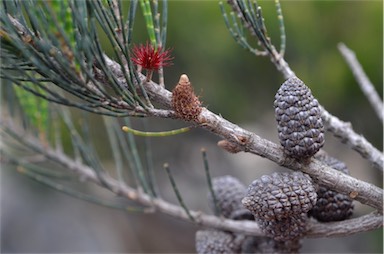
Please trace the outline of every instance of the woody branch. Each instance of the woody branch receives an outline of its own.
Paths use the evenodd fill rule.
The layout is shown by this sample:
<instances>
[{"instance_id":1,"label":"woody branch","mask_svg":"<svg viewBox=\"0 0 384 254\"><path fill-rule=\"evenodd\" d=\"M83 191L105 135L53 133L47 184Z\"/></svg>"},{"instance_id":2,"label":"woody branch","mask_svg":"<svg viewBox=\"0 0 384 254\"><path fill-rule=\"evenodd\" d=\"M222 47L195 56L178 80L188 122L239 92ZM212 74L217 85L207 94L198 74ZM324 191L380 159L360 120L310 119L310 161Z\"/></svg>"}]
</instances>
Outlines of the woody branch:
<instances>
[{"instance_id":1,"label":"woody branch","mask_svg":"<svg viewBox=\"0 0 384 254\"><path fill-rule=\"evenodd\" d=\"M2 119L0 122L2 126L6 128L15 135L24 137L19 141L45 158L58 164L64 167L68 170L80 176L80 178L93 183L109 190L119 196L125 197L140 204L180 219L190 221L184 209L179 206L170 203L160 198L154 198L147 194L113 178L107 174L97 175L93 169L79 162L75 161L59 150L53 149L45 144L42 144L40 140L26 132L10 119ZM314 221L310 222L308 231L305 237L318 237L322 236L331 237L337 237L376 229L381 227L383 223L383 217L379 212L374 212L360 217L339 222L325 223L318 223ZM219 229L242 233L249 235L260 236L264 235L256 222L246 221L236 221L205 214L200 211L189 211L194 218L196 224Z\"/></svg>"},{"instance_id":2,"label":"woody branch","mask_svg":"<svg viewBox=\"0 0 384 254\"><path fill-rule=\"evenodd\" d=\"M198 127L208 130L233 143L237 144L240 150L258 155L266 158L280 165L291 169L298 170L308 174L318 182L335 190L342 193L353 196L357 200L365 204L372 206L381 211L383 204L383 195L381 189L373 185L343 174L313 158L308 165L304 165L295 160L286 157L278 145L238 126L228 121L205 108L204 107L199 117L201 123ZM144 83L150 98L160 104L167 108L171 108L171 92L151 81ZM119 76L117 64L106 56L109 67L117 72L116 75ZM355 139L360 136L352 131L350 139ZM375 148L371 147L366 149L373 153L379 153ZM145 79L144 74L140 78ZM383 160L381 155L379 160ZM359 195L355 196L356 192Z\"/></svg>"}]
</instances>

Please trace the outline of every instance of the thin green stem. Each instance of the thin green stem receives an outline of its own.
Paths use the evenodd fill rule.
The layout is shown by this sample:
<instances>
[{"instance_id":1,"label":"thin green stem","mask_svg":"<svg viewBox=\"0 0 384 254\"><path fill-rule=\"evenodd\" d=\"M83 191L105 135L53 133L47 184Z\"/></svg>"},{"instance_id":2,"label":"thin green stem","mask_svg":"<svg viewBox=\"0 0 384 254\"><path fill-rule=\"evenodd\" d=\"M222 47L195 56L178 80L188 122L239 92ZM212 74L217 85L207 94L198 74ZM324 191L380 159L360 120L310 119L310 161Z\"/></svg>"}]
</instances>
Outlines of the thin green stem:
<instances>
[{"instance_id":1,"label":"thin green stem","mask_svg":"<svg viewBox=\"0 0 384 254\"><path fill-rule=\"evenodd\" d=\"M221 213L220 208L218 205L218 203L216 195L213 189L212 179L210 173L209 169L209 165L207 157L206 149L202 147L201 151L203 159L206 177L210 193L212 197L214 205L214 212L216 216L219 216Z\"/></svg>"},{"instance_id":2,"label":"thin green stem","mask_svg":"<svg viewBox=\"0 0 384 254\"><path fill-rule=\"evenodd\" d=\"M112 150L112 154L114 159L117 174L117 178L120 182L124 182L123 175L123 165L121 151L120 151L118 142L113 127L113 121L115 121L115 119L108 118L104 116L103 118L105 127L108 135L108 139L110 143L110 146Z\"/></svg>"},{"instance_id":3,"label":"thin green stem","mask_svg":"<svg viewBox=\"0 0 384 254\"><path fill-rule=\"evenodd\" d=\"M123 126L122 129L124 132L131 133L137 136L152 137L163 137L175 135L180 134L187 132L192 128L190 127L186 127L174 130L169 131L155 132L145 132L132 129L127 126Z\"/></svg>"},{"instance_id":4,"label":"thin green stem","mask_svg":"<svg viewBox=\"0 0 384 254\"><path fill-rule=\"evenodd\" d=\"M133 135L132 134L128 134L128 142L134 163L135 166L133 167L135 171L139 181L138 183L142 188L145 193L149 193L149 189L147 179L146 179L142 163L141 162L136 143ZM126 124L130 125L130 123L129 119L124 119L125 123Z\"/></svg>"},{"instance_id":5,"label":"thin green stem","mask_svg":"<svg viewBox=\"0 0 384 254\"><path fill-rule=\"evenodd\" d=\"M128 28L128 32L126 33L127 39L127 46L131 44L133 31L133 28L136 12L138 0L134 0L130 1L130 2L128 15L126 27Z\"/></svg>"},{"instance_id":6,"label":"thin green stem","mask_svg":"<svg viewBox=\"0 0 384 254\"><path fill-rule=\"evenodd\" d=\"M148 182L154 197L159 197L159 190L155 176L155 172L153 160L153 155L152 150L151 141L149 137L145 137L145 150L146 166L148 177ZM143 119L144 128L147 129L147 123L146 119Z\"/></svg>"},{"instance_id":7,"label":"thin green stem","mask_svg":"<svg viewBox=\"0 0 384 254\"><path fill-rule=\"evenodd\" d=\"M147 30L151 44L155 47L157 47L156 39L155 30L152 13L150 2L149 0L139 0L140 4L143 14L146 24Z\"/></svg>"},{"instance_id":8,"label":"thin green stem","mask_svg":"<svg viewBox=\"0 0 384 254\"><path fill-rule=\"evenodd\" d=\"M120 146L122 154L124 157L127 164L126 168L128 167L131 172L134 184L138 186L141 186L140 180L136 170L135 169L135 164L134 159L132 154L132 150L129 145L126 135L123 134L119 125L115 121L112 125L114 133L116 136Z\"/></svg>"},{"instance_id":9,"label":"thin green stem","mask_svg":"<svg viewBox=\"0 0 384 254\"><path fill-rule=\"evenodd\" d=\"M168 2L167 0L163 0L162 3L162 20L161 37L161 44L164 48L166 44L167 27L168 11Z\"/></svg>"},{"instance_id":10,"label":"thin green stem","mask_svg":"<svg viewBox=\"0 0 384 254\"><path fill-rule=\"evenodd\" d=\"M170 181L173 189L177 198L179 203L184 210L191 221L195 222L195 220L191 214L189 210L185 204L178 189L172 174L170 171L170 169L168 163L165 163L163 166L166 171Z\"/></svg>"}]
</instances>

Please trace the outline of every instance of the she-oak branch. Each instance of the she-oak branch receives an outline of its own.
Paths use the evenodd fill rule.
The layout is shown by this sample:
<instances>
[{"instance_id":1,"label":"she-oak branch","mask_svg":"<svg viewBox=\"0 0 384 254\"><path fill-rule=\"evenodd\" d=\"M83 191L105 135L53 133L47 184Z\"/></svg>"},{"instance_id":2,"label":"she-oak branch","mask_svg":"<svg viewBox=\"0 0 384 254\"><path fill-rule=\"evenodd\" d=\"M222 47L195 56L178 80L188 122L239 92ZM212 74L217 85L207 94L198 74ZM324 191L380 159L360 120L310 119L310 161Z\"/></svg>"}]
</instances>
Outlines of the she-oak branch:
<instances>
[{"instance_id":1,"label":"she-oak branch","mask_svg":"<svg viewBox=\"0 0 384 254\"><path fill-rule=\"evenodd\" d=\"M238 146L239 150L252 153L266 158L282 166L295 170L299 170L310 175L316 181L339 192L346 194L362 203L375 208L380 211L354 219L325 225L313 222L308 235L318 236L345 235L356 232L360 232L382 227L383 221L382 215L383 201L383 193L381 189L373 185L343 174L317 160L313 159L305 165L295 160L285 157L282 151L278 145L240 127L215 114L204 107L198 119L201 124L196 126L210 131L230 142ZM58 162L64 166L90 181L100 185L107 183L107 187L115 193L137 201L143 205L152 206L165 213L183 219L189 219L184 211L179 207L160 199L152 199L147 195L129 187L108 176L102 176L102 181L93 170L83 165L80 165L59 152L40 147L38 143L26 139L22 142L29 142L30 146L38 150L48 158ZM328 129L345 139L350 146L372 162L373 167L383 169L383 155L362 137L353 132L352 128L343 128L347 125L323 110L323 116L329 125ZM262 233L255 222L237 222L203 214L195 211L191 213L196 219L198 224L229 230L257 235ZM147 92L152 100L164 106L168 110L154 109L148 109L147 114L165 118L174 117L171 108L172 93L154 82L145 82L146 76L140 75ZM106 63L117 77L123 77L119 64L105 56ZM363 154L370 154L373 156L367 157ZM288 70L288 65L282 70ZM355 224L360 227L352 228ZM347 228L346 224L353 225Z\"/></svg>"},{"instance_id":2,"label":"she-oak branch","mask_svg":"<svg viewBox=\"0 0 384 254\"><path fill-rule=\"evenodd\" d=\"M10 120L2 119L0 125L17 135L22 135L23 139L20 141L31 149L66 168L70 171L79 175L81 179L89 181L108 189L117 195L122 196L146 206L153 208L163 213L185 220L189 220L188 216L182 208L176 205L169 203L162 199L157 198L153 198L141 191L132 188L108 175L97 175L93 169L87 166L75 161L57 149L52 149L44 145L36 138L23 131L20 127ZM360 232L364 232L382 227L383 223L383 216L378 212L372 212L372 213L356 218L339 222L325 223L310 222L308 231L305 237L335 237L348 235ZM197 224L219 229L242 233L249 235L260 236L264 235L257 223L249 221L236 221L205 214L199 211L190 211Z\"/></svg>"},{"instance_id":3,"label":"she-oak branch","mask_svg":"<svg viewBox=\"0 0 384 254\"><path fill-rule=\"evenodd\" d=\"M382 211L383 207L383 193L381 189L373 185L344 174L326 165L315 159L311 159L310 163L305 165L293 159L285 157L283 152L278 145L240 127L226 120L222 117L217 115L205 108L204 107L199 117L199 121L203 123L198 126L214 133L238 146L240 150L258 155L266 158L282 166L295 170L299 170L310 175L313 179L319 183L337 191L346 194L362 203L370 206ZM140 76L151 99L167 108L171 108L171 92L153 82L145 82L145 75ZM121 76L119 65L105 56L107 65L115 72L116 76Z\"/></svg>"}]
</instances>

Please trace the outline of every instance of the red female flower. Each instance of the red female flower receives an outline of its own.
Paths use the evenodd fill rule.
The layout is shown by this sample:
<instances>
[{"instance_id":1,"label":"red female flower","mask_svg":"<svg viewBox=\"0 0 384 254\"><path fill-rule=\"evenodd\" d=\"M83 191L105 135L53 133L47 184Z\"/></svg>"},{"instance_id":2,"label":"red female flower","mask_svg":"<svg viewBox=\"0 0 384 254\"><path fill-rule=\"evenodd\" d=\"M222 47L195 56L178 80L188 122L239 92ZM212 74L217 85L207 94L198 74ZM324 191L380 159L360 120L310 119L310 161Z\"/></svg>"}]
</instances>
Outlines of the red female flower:
<instances>
[{"instance_id":1,"label":"red female flower","mask_svg":"<svg viewBox=\"0 0 384 254\"><path fill-rule=\"evenodd\" d=\"M170 56L171 49L165 50L163 50L161 46L156 49L149 43L147 41L146 45L142 45L142 44L134 46L132 51L133 55L131 59L134 63L138 65L142 68L150 71L157 70L162 67L171 65L172 64L171 60L174 58Z\"/></svg>"}]
</instances>

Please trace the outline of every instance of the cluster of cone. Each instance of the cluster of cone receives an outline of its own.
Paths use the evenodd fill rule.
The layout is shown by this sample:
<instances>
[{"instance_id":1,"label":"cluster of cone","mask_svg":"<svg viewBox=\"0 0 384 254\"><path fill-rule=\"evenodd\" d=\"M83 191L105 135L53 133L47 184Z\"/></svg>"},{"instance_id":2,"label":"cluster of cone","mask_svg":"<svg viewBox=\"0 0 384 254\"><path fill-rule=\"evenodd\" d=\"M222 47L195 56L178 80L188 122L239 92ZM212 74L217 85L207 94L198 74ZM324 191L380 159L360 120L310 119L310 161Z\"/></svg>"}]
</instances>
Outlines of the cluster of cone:
<instances>
[{"instance_id":1,"label":"cluster of cone","mask_svg":"<svg viewBox=\"0 0 384 254\"><path fill-rule=\"evenodd\" d=\"M246 236L242 234L211 229L199 230L196 234L196 253L297 253L301 247L300 238L305 234L310 216L322 222L337 221L347 219L352 215L353 209L352 199L346 195L338 193L323 186L316 186L308 175L300 172L281 172L262 176L254 181L247 187L237 179L231 176L224 176L213 179L213 190L215 194L215 200L210 193L208 197L212 210L219 211L223 217L235 220L255 220L267 237ZM345 164L332 157L325 155L315 157L328 165L347 174L348 170Z\"/></svg>"},{"instance_id":2,"label":"cluster of cone","mask_svg":"<svg viewBox=\"0 0 384 254\"><path fill-rule=\"evenodd\" d=\"M254 237L236 233L210 229L206 230L201 230L196 233L196 249L198 253L297 253L300 248L300 240L307 230L308 220L312 217L322 222L338 221L346 219L352 215L353 209L352 199L348 196L334 191L324 186L315 185L309 176L301 172L282 172L262 176L251 183L248 188L237 179L231 176L218 177L213 180L213 187L214 197L209 194L210 205L214 211L219 212L223 217L235 220L255 220L267 237ZM280 143L286 156L303 161L314 156L329 166L346 174L350 173L345 164L334 158L324 154L320 155L315 154L324 146L324 128L321 117L321 111L318 103L307 86L298 77L292 77L284 82L276 93L274 105Z\"/></svg>"}]
</instances>

